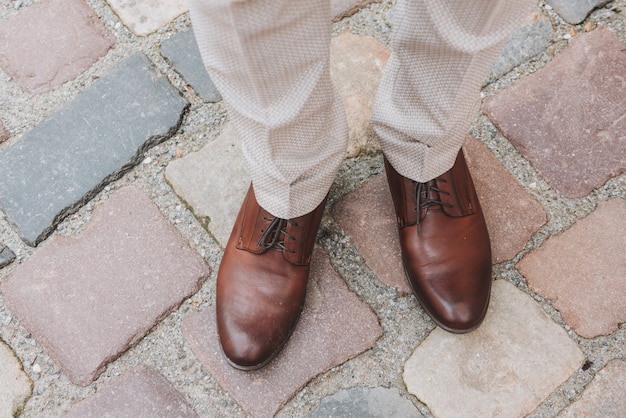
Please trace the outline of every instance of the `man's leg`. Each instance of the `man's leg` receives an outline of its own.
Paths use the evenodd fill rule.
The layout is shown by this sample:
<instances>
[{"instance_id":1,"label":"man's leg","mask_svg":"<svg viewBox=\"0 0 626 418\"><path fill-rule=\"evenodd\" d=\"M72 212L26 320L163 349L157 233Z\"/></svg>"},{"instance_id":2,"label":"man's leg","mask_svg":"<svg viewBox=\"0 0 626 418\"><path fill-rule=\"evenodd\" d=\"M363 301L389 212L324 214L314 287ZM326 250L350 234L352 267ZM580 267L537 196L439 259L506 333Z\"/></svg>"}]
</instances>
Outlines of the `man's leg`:
<instances>
[{"instance_id":1,"label":"man's leg","mask_svg":"<svg viewBox=\"0 0 626 418\"><path fill-rule=\"evenodd\" d=\"M243 151L253 183L245 199L225 250L217 280L216 301L218 332L225 355L236 368L258 369L272 359L287 340L303 307L312 250L324 207L324 199L346 152L347 127L341 102L333 90L329 72L330 18L329 2L325 0L298 2L287 0L189 0L197 42L207 69L229 108L229 115L243 142Z\"/></svg>"},{"instance_id":2,"label":"man's leg","mask_svg":"<svg viewBox=\"0 0 626 418\"><path fill-rule=\"evenodd\" d=\"M535 0L480 0L463 2L450 0L399 0L396 13L399 21L394 27L393 52L382 79L376 99L372 123L386 158L386 170L397 214L404 266L410 283L422 306L439 325L452 332L467 332L479 326L486 313L491 286L491 258L489 238L473 184L460 149L472 119L478 110L480 88L490 66L510 34L530 12Z\"/></svg>"}]
</instances>

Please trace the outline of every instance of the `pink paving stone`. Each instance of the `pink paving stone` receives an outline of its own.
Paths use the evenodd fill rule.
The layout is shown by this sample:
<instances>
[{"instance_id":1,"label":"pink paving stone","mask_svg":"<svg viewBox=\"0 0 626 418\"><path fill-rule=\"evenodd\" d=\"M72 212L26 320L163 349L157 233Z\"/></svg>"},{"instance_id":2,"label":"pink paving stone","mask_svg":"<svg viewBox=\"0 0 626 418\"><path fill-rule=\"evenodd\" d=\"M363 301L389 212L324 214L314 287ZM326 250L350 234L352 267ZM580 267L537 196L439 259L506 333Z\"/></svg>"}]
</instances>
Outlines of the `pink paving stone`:
<instances>
[{"instance_id":1,"label":"pink paving stone","mask_svg":"<svg viewBox=\"0 0 626 418\"><path fill-rule=\"evenodd\" d=\"M157 30L188 10L184 0L106 0L118 15L123 22L137 35L144 36L149 34Z\"/></svg>"},{"instance_id":2,"label":"pink paving stone","mask_svg":"<svg viewBox=\"0 0 626 418\"><path fill-rule=\"evenodd\" d=\"M348 122L349 133L348 156L355 156L361 151L374 151L380 148L370 123L375 95L385 66L390 54L389 50L373 37L356 35L346 32L333 38L331 42L331 74L334 85L342 98Z\"/></svg>"},{"instance_id":3,"label":"pink paving stone","mask_svg":"<svg viewBox=\"0 0 626 418\"><path fill-rule=\"evenodd\" d=\"M181 418L197 417L196 413L179 392L177 392L165 378L149 367L140 366L129 371L95 394L74 405L65 417L69 418L102 417L164 418L174 417Z\"/></svg>"},{"instance_id":4,"label":"pink paving stone","mask_svg":"<svg viewBox=\"0 0 626 418\"><path fill-rule=\"evenodd\" d=\"M355 13L362 8L370 4L379 1L377 0L331 0L331 14L333 17L333 21L338 21L344 17L349 16Z\"/></svg>"},{"instance_id":5,"label":"pink paving stone","mask_svg":"<svg viewBox=\"0 0 626 418\"><path fill-rule=\"evenodd\" d=\"M512 258L524 247L530 237L546 220L546 215L542 208L506 171L489 151L474 138L468 137L464 145L465 155L470 168L486 219L492 243L492 262L498 263ZM366 263L384 283L406 293L411 291L406 281L402 264L394 210L385 175L381 174L368 181L364 186L340 200L332 209L332 215L349 236Z\"/></svg>"},{"instance_id":6,"label":"pink paving stone","mask_svg":"<svg viewBox=\"0 0 626 418\"><path fill-rule=\"evenodd\" d=\"M623 78L626 73L626 55L623 51L625 47L618 37L607 29L600 28L589 33L576 36L570 42L570 46L542 69L512 85L501 93L487 100L482 108L502 132L545 178L548 183L566 197L581 197L603 184L611 177L626 170L626 83Z\"/></svg>"},{"instance_id":7,"label":"pink paving stone","mask_svg":"<svg viewBox=\"0 0 626 418\"><path fill-rule=\"evenodd\" d=\"M563 418L594 417L611 418L626 417L626 360L612 360L601 370L597 374L592 381L585 389L579 399L563 411L558 417Z\"/></svg>"},{"instance_id":8,"label":"pink paving stone","mask_svg":"<svg viewBox=\"0 0 626 418\"><path fill-rule=\"evenodd\" d=\"M83 0L44 0L26 8L14 17L3 21L0 27L0 66L25 90L31 93L42 93L56 88L79 75L105 54L114 43L114 38L108 34L96 15Z\"/></svg>"},{"instance_id":9,"label":"pink paving stone","mask_svg":"<svg viewBox=\"0 0 626 418\"><path fill-rule=\"evenodd\" d=\"M86 230L79 235L68 237L54 236L23 264L18 267L0 286L7 307L33 335L73 383L84 386L92 382L103 370L106 365L139 340L161 319L178 306L183 300L196 292L209 273L209 269L203 260L162 216L158 209L144 193L133 187L126 187L118 191L103 204L96 207Z\"/></svg>"},{"instance_id":10,"label":"pink paving stone","mask_svg":"<svg viewBox=\"0 0 626 418\"><path fill-rule=\"evenodd\" d=\"M526 278L531 289L551 301L555 308L559 310L563 318L578 334L586 338L609 334L617 329L619 324L626 321L626 257L624 251L626 247L626 200L617 198L599 203L597 209L584 219L579 221L561 235L551 237L538 249L531 252L520 261L517 266L521 274Z\"/></svg>"},{"instance_id":11,"label":"pink paving stone","mask_svg":"<svg viewBox=\"0 0 626 418\"><path fill-rule=\"evenodd\" d=\"M219 346L215 323L215 312L213 307L203 312L190 314L183 320L183 334L196 356L219 383L246 411L257 417L271 417L302 387L315 376L326 371L371 348L382 333L377 317L354 293L350 292L344 282L332 268L327 255L320 249L316 247L314 255L306 302L301 318L289 341L278 357L261 370L250 372L238 371L227 364Z\"/></svg>"}]
</instances>

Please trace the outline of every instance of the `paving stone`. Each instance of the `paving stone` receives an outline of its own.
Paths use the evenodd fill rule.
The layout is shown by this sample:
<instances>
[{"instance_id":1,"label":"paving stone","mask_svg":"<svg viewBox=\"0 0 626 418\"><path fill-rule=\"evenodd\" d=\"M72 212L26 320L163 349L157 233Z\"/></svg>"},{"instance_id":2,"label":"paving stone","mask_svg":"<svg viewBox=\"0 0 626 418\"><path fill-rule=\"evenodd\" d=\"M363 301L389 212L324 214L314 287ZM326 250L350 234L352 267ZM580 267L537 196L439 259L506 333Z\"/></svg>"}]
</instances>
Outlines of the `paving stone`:
<instances>
[{"instance_id":1,"label":"paving stone","mask_svg":"<svg viewBox=\"0 0 626 418\"><path fill-rule=\"evenodd\" d=\"M372 3L379 1L380 0L330 0L331 8L331 13L334 22L341 20L344 17L350 16L355 13L362 8Z\"/></svg>"},{"instance_id":2,"label":"paving stone","mask_svg":"<svg viewBox=\"0 0 626 418\"><path fill-rule=\"evenodd\" d=\"M465 153L485 216L492 243L492 262L497 263L513 258L524 247L530 237L547 220L543 209L515 180L486 148L473 138L468 137L464 145ZM333 207L331 213L341 227L349 236L366 263L384 283L406 293L410 293L411 289L406 281L402 263L394 209L384 172L371 179L362 187L343 198Z\"/></svg>"},{"instance_id":3,"label":"paving stone","mask_svg":"<svg viewBox=\"0 0 626 418\"><path fill-rule=\"evenodd\" d=\"M140 36L145 36L157 30L188 10L183 0L106 0L123 22L127 26L136 34Z\"/></svg>"},{"instance_id":4,"label":"paving stone","mask_svg":"<svg viewBox=\"0 0 626 418\"><path fill-rule=\"evenodd\" d=\"M56 88L82 73L101 57L105 55L115 41L114 37L107 32L95 13L87 5L83 0L45 0L25 8L15 16L3 21L0 27L0 66L21 88L31 93L42 93Z\"/></svg>"},{"instance_id":5,"label":"paving stone","mask_svg":"<svg viewBox=\"0 0 626 418\"><path fill-rule=\"evenodd\" d=\"M616 330L620 323L626 322L626 279L626 265L623 251L618 249L626 248L626 200L618 198L598 203L598 207L591 215L579 221L561 235L551 237L538 249L534 250L522 259L517 266L520 272L527 280L529 287L535 292L550 300L566 322L580 335L587 338L609 334Z\"/></svg>"},{"instance_id":6,"label":"paving stone","mask_svg":"<svg viewBox=\"0 0 626 418\"><path fill-rule=\"evenodd\" d=\"M518 29L513 33L505 45L501 53L492 64L489 73L489 80L493 80L500 77L531 58L543 51L551 40L554 32L550 21L546 19L539 19L533 21L529 24Z\"/></svg>"},{"instance_id":7,"label":"paving stone","mask_svg":"<svg viewBox=\"0 0 626 418\"><path fill-rule=\"evenodd\" d=\"M401 395L397 389L389 389L380 387L372 388L355 387L347 390L340 391L322 400L320 407L311 414L308 418L326 418L330 417L353 418L421 418L423 416L408 399Z\"/></svg>"},{"instance_id":8,"label":"paving stone","mask_svg":"<svg viewBox=\"0 0 626 418\"><path fill-rule=\"evenodd\" d=\"M166 169L166 177L176 193L186 202L190 205L195 215L206 223L209 231L221 245L225 247L240 207L250 183L250 178L246 171L245 164L240 147L241 139L229 123L217 138L208 144L200 151L171 162Z\"/></svg>"},{"instance_id":9,"label":"paving stone","mask_svg":"<svg viewBox=\"0 0 626 418\"><path fill-rule=\"evenodd\" d=\"M485 101L484 110L501 131L544 177L552 187L567 197L579 197L584 196L616 174L626 170L626 149L623 145L626 129L626 86L623 82L623 76L626 72L626 56L623 52L624 45L615 34L604 28L600 28L588 33L578 35L570 40L570 46L539 71L518 81L499 94Z\"/></svg>"},{"instance_id":10,"label":"paving stone","mask_svg":"<svg viewBox=\"0 0 626 418\"><path fill-rule=\"evenodd\" d=\"M591 383L587 386L579 399L560 414L558 418L598 417L599 418L618 418L626 416L626 360L612 360L601 370L596 375Z\"/></svg>"},{"instance_id":11,"label":"paving stone","mask_svg":"<svg viewBox=\"0 0 626 418\"><path fill-rule=\"evenodd\" d=\"M73 383L84 386L90 384L102 371L106 365L139 340L162 318L178 306L183 300L196 292L209 273L209 268L199 256L163 217L158 209L144 193L133 187L126 187L118 191L103 204L95 208L90 222L80 235L68 237L54 236L38 251L22 264L0 285L7 307L32 334Z\"/></svg>"},{"instance_id":12,"label":"paving stone","mask_svg":"<svg viewBox=\"0 0 626 418\"><path fill-rule=\"evenodd\" d=\"M330 62L332 79L335 87L342 98L348 121L349 135L348 156L358 155L360 151L375 151L381 149L371 126L372 107L383 69L390 55L390 51L374 38L370 36L355 35L345 32L333 38L331 42Z\"/></svg>"},{"instance_id":13,"label":"paving stone","mask_svg":"<svg viewBox=\"0 0 626 418\"><path fill-rule=\"evenodd\" d=\"M23 371L21 365L9 347L0 338L0 416L5 417L17 417L31 394L33 385L31 380Z\"/></svg>"},{"instance_id":14,"label":"paving stone","mask_svg":"<svg viewBox=\"0 0 626 418\"><path fill-rule=\"evenodd\" d=\"M193 409L165 378L151 368L144 366L139 366L127 372L103 389L73 406L66 416L67 418L110 417L159 418L177 417L182 418L198 416Z\"/></svg>"},{"instance_id":15,"label":"paving stone","mask_svg":"<svg viewBox=\"0 0 626 418\"><path fill-rule=\"evenodd\" d=\"M577 24L583 21L592 10L606 4L611 0L545 0L546 4L552 6L557 13L566 21L571 24Z\"/></svg>"},{"instance_id":16,"label":"paving stone","mask_svg":"<svg viewBox=\"0 0 626 418\"><path fill-rule=\"evenodd\" d=\"M140 161L145 150L171 136L176 131L186 104L179 94L142 54L136 54L122 61L107 75L97 80L74 100L51 115L9 148L0 153L0 204L9 219L16 225L21 236L29 245L36 245L48 235L63 216L92 197L109 182L119 177Z\"/></svg>"},{"instance_id":17,"label":"paving stone","mask_svg":"<svg viewBox=\"0 0 626 418\"><path fill-rule=\"evenodd\" d=\"M331 267L328 256L320 249L316 247L312 264L306 304L299 322L287 345L272 362L260 370L251 372L239 371L228 365L224 359L219 346L215 322L215 311L213 307L201 312L193 312L183 320L183 335L200 361L226 391L249 413L258 417L270 417L302 387L315 376L346 361L372 347L382 333L377 317L354 293L350 292L342 279Z\"/></svg>"},{"instance_id":18,"label":"paving stone","mask_svg":"<svg viewBox=\"0 0 626 418\"><path fill-rule=\"evenodd\" d=\"M209 102L218 102L222 100L220 93L217 90L206 70L203 62L192 30L187 30L177 34L171 38L162 42L161 49L162 54L203 99Z\"/></svg>"},{"instance_id":19,"label":"paving stone","mask_svg":"<svg viewBox=\"0 0 626 418\"><path fill-rule=\"evenodd\" d=\"M2 268L14 261L15 257L15 255L13 251L9 248L0 242L0 268Z\"/></svg>"},{"instance_id":20,"label":"paving stone","mask_svg":"<svg viewBox=\"0 0 626 418\"><path fill-rule=\"evenodd\" d=\"M9 133L3 125L1 121L0 122L0 144L4 142L10 138L10 134Z\"/></svg>"},{"instance_id":21,"label":"paving stone","mask_svg":"<svg viewBox=\"0 0 626 418\"><path fill-rule=\"evenodd\" d=\"M528 414L563 382L583 364L584 356L580 349L567 335L565 331L554 323L534 300L508 282L496 280L493 287L491 304L485 321L478 330L468 334L454 335L437 327L417 348L405 365L404 378L408 391L428 406L434 416L520 417Z\"/></svg>"}]
</instances>

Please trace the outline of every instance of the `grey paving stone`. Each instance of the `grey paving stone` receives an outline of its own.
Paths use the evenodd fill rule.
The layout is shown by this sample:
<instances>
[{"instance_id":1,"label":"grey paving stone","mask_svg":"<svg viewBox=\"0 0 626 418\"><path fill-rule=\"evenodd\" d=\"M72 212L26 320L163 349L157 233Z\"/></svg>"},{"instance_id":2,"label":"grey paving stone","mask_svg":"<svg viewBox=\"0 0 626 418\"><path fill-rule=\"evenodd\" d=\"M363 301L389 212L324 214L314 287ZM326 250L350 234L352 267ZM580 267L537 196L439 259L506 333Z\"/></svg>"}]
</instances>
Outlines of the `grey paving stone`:
<instances>
[{"instance_id":1,"label":"grey paving stone","mask_svg":"<svg viewBox=\"0 0 626 418\"><path fill-rule=\"evenodd\" d=\"M119 177L140 161L145 150L169 137L177 130L186 104L175 89L153 67L144 55L136 54L124 60L106 76L97 80L74 100L44 120L17 142L0 154L0 204L10 221L15 224L22 238L30 245L36 245L48 235L62 218L93 196L109 182Z\"/></svg>"},{"instance_id":2,"label":"grey paving stone","mask_svg":"<svg viewBox=\"0 0 626 418\"><path fill-rule=\"evenodd\" d=\"M218 102L222 100L221 96L214 85L205 68L192 30L186 30L162 42L161 49L163 55L172 65L203 99L209 102Z\"/></svg>"},{"instance_id":3,"label":"grey paving stone","mask_svg":"<svg viewBox=\"0 0 626 418\"><path fill-rule=\"evenodd\" d=\"M408 390L429 407L435 417L522 417L534 410L541 402L582 365L585 356L563 329L554 323L534 300L511 284L502 280L496 280L493 285L491 304L484 323L477 330L467 334L456 335L437 328L418 346L405 365L404 378Z\"/></svg>"},{"instance_id":4,"label":"grey paving stone","mask_svg":"<svg viewBox=\"0 0 626 418\"><path fill-rule=\"evenodd\" d=\"M143 0L139 1L133 0L107 0L107 1L123 22L136 34L140 36L145 36L155 31L168 23L187 11L187 8L184 0Z\"/></svg>"},{"instance_id":5,"label":"grey paving stone","mask_svg":"<svg viewBox=\"0 0 626 418\"><path fill-rule=\"evenodd\" d=\"M546 3L553 7L556 12L566 21L571 24L577 24L583 21L592 10L606 4L611 0L545 0Z\"/></svg>"},{"instance_id":6,"label":"grey paving stone","mask_svg":"<svg viewBox=\"0 0 626 418\"><path fill-rule=\"evenodd\" d=\"M0 26L0 66L25 90L31 93L42 93L58 87L82 73L107 52L116 39L108 33L97 16L83 0L45 0L22 9L17 15L2 22Z\"/></svg>"},{"instance_id":7,"label":"grey paving stone","mask_svg":"<svg viewBox=\"0 0 626 418\"><path fill-rule=\"evenodd\" d=\"M600 370L596 375L590 384L589 383L578 400L563 411L558 417L563 418L595 417L596 418L621 418L626 417L626 360L620 359L610 361L602 370Z\"/></svg>"},{"instance_id":8,"label":"grey paving stone","mask_svg":"<svg viewBox=\"0 0 626 418\"><path fill-rule=\"evenodd\" d=\"M380 387L376 388L368 388L356 387L347 390L343 390L332 395L322 400L320 407L311 414L308 418L327 418L331 417L342 418L421 418L423 416L410 401L401 395L397 389L389 389Z\"/></svg>"},{"instance_id":9,"label":"grey paving stone","mask_svg":"<svg viewBox=\"0 0 626 418\"><path fill-rule=\"evenodd\" d=\"M607 28L599 28L588 33L580 34L571 39L570 46L537 72L518 81L500 93L486 100L483 106L484 111L519 151L543 176L550 185L566 197L582 197L603 184L610 178L626 170L626 149L623 145L626 129L626 85L623 81L626 70L626 56L623 42Z\"/></svg>"},{"instance_id":10,"label":"grey paving stone","mask_svg":"<svg viewBox=\"0 0 626 418\"><path fill-rule=\"evenodd\" d=\"M240 146L241 141L235 130L228 123L217 138L208 144L200 151L171 162L166 169L166 177L178 195L190 205L195 215L206 224L209 231L221 245L225 247L240 207L250 183Z\"/></svg>"},{"instance_id":11,"label":"grey paving stone","mask_svg":"<svg viewBox=\"0 0 626 418\"><path fill-rule=\"evenodd\" d=\"M529 24L515 31L511 36L505 45L503 50L493 63L490 69L488 78L491 81L505 74L514 68L538 54L544 50L550 41L554 32L550 21L546 19L533 20L530 24Z\"/></svg>"},{"instance_id":12,"label":"grey paving stone","mask_svg":"<svg viewBox=\"0 0 626 418\"><path fill-rule=\"evenodd\" d=\"M600 202L596 210L585 218L577 222L569 229L562 234L548 238L544 244L524 257L517 266L521 274L526 278L531 289L551 301L555 308L559 310L563 318L577 333L586 338L591 338L601 335L607 335L617 330L620 324L626 322L626 258L622 249L626 248L626 200L618 198Z\"/></svg>"},{"instance_id":13,"label":"grey paving stone","mask_svg":"<svg viewBox=\"0 0 626 418\"><path fill-rule=\"evenodd\" d=\"M261 370L250 372L236 370L227 364L219 346L215 322L215 308L211 307L202 312L191 313L183 321L183 333L186 340L200 361L219 383L247 412L257 417L271 417L302 387L315 376L340 364L372 347L382 333L377 317L357 295L349 291L345 283L332 267L327 254L315 247L305 307L295 330L285 347L274 360Z\"/></svg>"},{"instance_id":14,"label":"grey paving stone","mask_svg":"<svg viewBox=\"0 0 626 418\"><path fill-rule=\"evenodd\" d=\"M2 268L9 264L15 259L15 255L13 251L2 243L0 243L0 268Z\"/></svg>"},{"instance_id":15,"label":"grey paving stone","mask_svg":"<svg viewBox=\"0 0 626 418\"><path fill-rule=\"evenodd\" d=\"M165 378L149 367L140 366L125 373L110 384L93 395L74 405L67 414L65 418L86 418L91 417L98 418L119 417L148 418L188 418L197 417L196 413L179 392L178 393Z\"/></svg>"},{"instance_id":16,"label":"grey paving stone","mask_svg":"<svg viewBox=\"0 0 626 418\"><path fill-rule=\"evenodd\" d=\"M178 306L184 299L197 292L209 273L209 268L202 258L193 250L172 225L165 220L156 206L143 192L133 187L126 187L116 192L103 204L95 208L90 222L80 235L67 237L54 236L25 262L18 266L0 285L6 307L31 333L73 383L84 386L89 384L99 375L106 365L143 337L158 321Z\"/></svg>"},{"instance_id":17,"label":"grey paving stone","mask_svg":"<svg viewBox=\"0 0 626 418\"><path fill-rule=\"evenodd\" d=\"M0 417L18 417L25 403L31 394L33 385L31 380L23 371L21 365L9 347L0 338Z\"/></svg>"}]
</instances>

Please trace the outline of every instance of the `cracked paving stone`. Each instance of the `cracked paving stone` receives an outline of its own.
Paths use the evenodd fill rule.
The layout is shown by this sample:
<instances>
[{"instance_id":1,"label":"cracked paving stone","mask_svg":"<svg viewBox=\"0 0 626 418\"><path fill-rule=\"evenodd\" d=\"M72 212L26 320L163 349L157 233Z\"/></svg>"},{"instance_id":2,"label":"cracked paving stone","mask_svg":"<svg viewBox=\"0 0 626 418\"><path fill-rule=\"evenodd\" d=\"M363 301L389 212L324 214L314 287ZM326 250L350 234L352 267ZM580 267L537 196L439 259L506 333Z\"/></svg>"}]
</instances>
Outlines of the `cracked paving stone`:
<instances>
[{"instance_id":1,"label":"cracked paving stone","mask_svg":"<svg viewBox=\"0 0 626 418\"><path fill-rule=\"evenodd\" d=\"M2 268L6 266L15 260L15 255L13 251L9 248L1 243L0 244L0 268Z\"/></svg>"},{"instance_id":2,"label":"cracked paving stone","mask_svg":"<svg viewBox=\"0 0 626 418\"><path fill-rule=\"evenodd\" d=\"M508 282L496 279L493 286L491 304L484 323L476 330L467 334L453 334L437 328L420 344L405 364L404 378L408 391L429 407L435 417L467 416L486 417L516 417L525 416L532 411L562 383L578 370L584 359L584 355L563 329L556 325L532 298Z\"/></svg>"},{"instance_id":3,"label":"cracked paving stone","mask_svg":"<svg viewBox=\"0 0 626 418\"><path fill-rule=\"evenodd\" d=\"M526 279L530 288L536 293L551 301L555 308L559 310L564 320L580 335L586 338L591 338L601 335L607 335L618 329L620 323L626 322L626 258L622 249L626 248L626 200L618 198L599 202L596 210L560 235L549 237L542 246L526 255L517 265L518 270Z\"/></svg>"},{"instance_id":4,"label":"cracked paving stone","mask_svg":"<svg viewBox=\"0 0 626 418\"><path fill-rule=\"evenodd\" d=\"M161 375L147 366L139 366L125 373L103 389L73 406L65 417L68 418L109 417L158 418L193 418L198 416L181 394L175 390L171 384Z\"/></svg>"},{"instance_id":5,"label":"cracked paving stone","mask_svg":"<svg viewBox=\"0 0 626 418\"><path fill-rule=\"evenodd\" d=\"M623 145L626 131L626 85L623 80L626 73L626 57L624 45L616 35L606 28L599 28L591 32L578 35L571 39L570 46L541 69L513 84L502 92L486 100L483 106L484 111L521 154L529 161L553 188L566 197L575 198L584 196L603 184L610 178L626 170L626 149Z\"/></svg>"},{"instance_id":6,"label":"cracked paving stone","mask_svg":"<svg viewBox=\"0 0 626 418\"><path fill-rule=\"evenodd\" d=\"M186 3L182 0L143 0L139 1L133 0L106 0L127 27L128 26L136 35L143 36L149 35L187 11Z\"/></svg>"},{"instance_id":7,"label":"cracked paving stone","mask_svg":"<svg viewBox=\"0 0 626 418\"><path fill-rule=\"evenodd\" d=\"M271 417L301 388L316 376L371 348L383 333L377 317L359 297L348 289L344 281L331 267L328 255L316 246L314 253L305 307L297 326L285 347L273 361L259 371L246 372L237 370L227 364L219 346L215 322L215 308L211 307L202 312L192 312L183 321L183 333L186 340L200 361L219 383L247 412L257 417Z\"/></svg>"},{"instance_id":8,"label":"cracked paving stone","mask_svg":"<svg viewBox=\"0 0 626 418\"><path fill-rule=\"evenodd\" d=\"M96 379L106 366L139 340L160 320L182 303L184 299L197 292L209 273L209 267L165 218L153 202L138 188L126 187L117 191L103 204L97 206L84 232L76 236L54 236L34 254L19 266L0 285L4 301L8 309L32 335L74 384L86 386Z\"/></svg>"},{"instance_id":9,"label":"cracked paving stone","mask_svg":"<svg viewBox=\"0 0 626 418\"><path fill-rule=\"evenodd\" d=\"M71 80L86 70L109 50L115 42L115 38L107 32L97 16L83 0L45 0L25 8L15 16L3 21L0 27L0 66L21 88L30 93L42 93L54 89Z\"/></svg>"},{"instance_id":10,"label":"cracked paving stone","mask_svg":"<svg viewBox=\"0 0 626 418\"><path fill-rule=\"evenodd\" d=\"M63 217L92 197L108 183L118 178L141 160L145 150L170 137L177 129L187 105L183 99L165 78L161 76L143 54L136 54L122 61L109 73L95 82L72 101L45 119L18 141L0 154L0 205L25 242L34 246L46 238Z\"/></svg>"},{"instance_id":11,"label":"cracked paving stone","mask_svg":"<svg viewBox=\"0 0 626 418\"><path fill-rule=\"evenodd\" d=\"M218 102L222 100L221 96L207 72L203 62L192 30L187 30L177 34L170 38L162 42L161 50L164 57L171 63L174 68L191 86L203 99L209 102Z\"/></svg>"}]
</instances>

